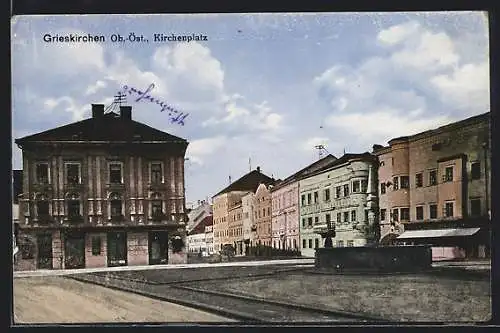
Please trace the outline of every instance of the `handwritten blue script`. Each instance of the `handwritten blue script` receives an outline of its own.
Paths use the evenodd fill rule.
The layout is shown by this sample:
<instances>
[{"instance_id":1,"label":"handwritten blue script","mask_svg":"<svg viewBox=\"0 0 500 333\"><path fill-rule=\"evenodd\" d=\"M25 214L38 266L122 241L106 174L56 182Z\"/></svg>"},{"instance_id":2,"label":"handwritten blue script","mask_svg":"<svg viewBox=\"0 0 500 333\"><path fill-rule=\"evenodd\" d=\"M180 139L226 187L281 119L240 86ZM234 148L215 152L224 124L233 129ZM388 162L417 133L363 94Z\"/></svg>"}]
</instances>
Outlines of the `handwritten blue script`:
<instances>
[{"instance_id":1,"label":"handwritten blue script","mask_svg":"<svg viewBox=\"0 0 500 333\"><path fill-rule=\"evenodd\" d=\"M149 94L155 87L154 83L151 83L148 88L144 91L125 85L123 87L123 93L127 93L132 96L133 94L139 96L135 100L135 102L140 102L141 100L150 101L151 103L155 103L161 107L160 112L168 111L168 114L171 120L171 123L176 123L183 126L185 125L184 121L189 114L189 113L184 114L165 102L153 97Z\"/></svg>"}]
</instances>

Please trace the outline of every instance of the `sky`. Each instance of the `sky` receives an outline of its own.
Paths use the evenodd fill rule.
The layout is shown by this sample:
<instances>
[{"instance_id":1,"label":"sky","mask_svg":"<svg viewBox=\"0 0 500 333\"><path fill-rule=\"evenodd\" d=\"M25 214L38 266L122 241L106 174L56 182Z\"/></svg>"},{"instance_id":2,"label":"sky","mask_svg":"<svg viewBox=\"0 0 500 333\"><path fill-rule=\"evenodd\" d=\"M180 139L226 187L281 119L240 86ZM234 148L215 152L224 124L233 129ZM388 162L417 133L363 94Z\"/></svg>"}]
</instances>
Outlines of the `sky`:
<instances>
[{"instance_id":1,"label":"sky","mask_svg":"<svg viewBox=\"0 0 500 333\"><path fill-rule=\"evenodd\" d=\"M188 115L183 126L172 121L159 105L128 95L127 103L132 106L133 119L189 141L185 165L186 201L191 202L211 197L229 184L229 176L234 181L259 165L262 172L277 179L283 179L319 159L315 145L322 144L333 155L371 151L373 144L386 145L391 138L413 134L489 111L489 62L488 21L484 12L406 13L198 14L38 16L15 16L12 20L12 131L14 139L91 117L91 103L111 104L115 95L126 85L144 91L152 84L151 96ZM44 35L89 35L105 36L103 43L44 42ZM202 36L198 41L154 41L154 34ZM13 169L22 169L22 153L12 142ZM144 42L128 41L131 33L144 38ZM123 36L125 42L111 42L113 34Z\"/></svg>"}]
</instances>

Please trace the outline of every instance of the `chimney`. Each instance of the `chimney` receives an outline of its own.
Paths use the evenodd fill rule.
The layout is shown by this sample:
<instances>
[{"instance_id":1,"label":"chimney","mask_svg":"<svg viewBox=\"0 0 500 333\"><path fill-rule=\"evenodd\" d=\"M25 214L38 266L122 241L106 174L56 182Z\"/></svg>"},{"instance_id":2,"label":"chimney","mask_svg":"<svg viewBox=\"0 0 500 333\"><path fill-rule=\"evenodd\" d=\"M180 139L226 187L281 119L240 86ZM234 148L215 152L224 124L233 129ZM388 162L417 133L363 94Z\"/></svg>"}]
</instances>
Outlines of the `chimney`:
<instances>
[{"instance_id":1,"label":"chimney","mask_svg":"<svg viewBox=\"0 0 500 333\"><path fill-rule=\"evenodd\" d=\"M99 118L103 116L104 114L104 104L92 104L92 118Z\"/></svg>"},{"instance_id":2,"label":"chimney","mask_svg":"<svg viewBox=\"0 0 500 333\"><path fill-rule=\"evenodd\" d=\"M120 117L123 119L127 120L131 120L131 115L132 107L130 106L120 106Z\"/></svg>"},{"instance_id":3,"label":"chimney","mask_svg":"<svg viewBox=\"0 0 500 333\"><path fill-rule=\"evenodd\" d=\"M256 171L260 173L261 171L260 166L257 166L256 170L258 170Z\"/></svg>"}]
</instances>

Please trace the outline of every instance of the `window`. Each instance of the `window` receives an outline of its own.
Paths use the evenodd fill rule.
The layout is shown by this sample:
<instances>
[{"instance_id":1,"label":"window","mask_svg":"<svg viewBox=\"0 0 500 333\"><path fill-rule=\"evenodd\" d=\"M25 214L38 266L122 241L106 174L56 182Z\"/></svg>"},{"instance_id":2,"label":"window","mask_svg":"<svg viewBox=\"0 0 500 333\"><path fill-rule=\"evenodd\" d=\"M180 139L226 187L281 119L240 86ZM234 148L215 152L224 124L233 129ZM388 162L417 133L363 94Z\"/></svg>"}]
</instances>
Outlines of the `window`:
<instances>
[{"instance_id":1,"label":"window","mask_svg":"<svg viewBox=\"0 0 500 333\"><path fill-rule=\"evenodd\" d=\"M445 168L445 173L443 181L446 182L452 182L453 180L453 167L451 166Z\"/></svg>"},{"instance_id":2,"label":"window","mask_svg":"<svg viewBox=\"0 0 500 333\"><path fill-rule=\"evenodd\" d=\"M381 221L385 221L386 219L386 209L380 209L380 219Z\"/></svg>"},{"instance_id":3,"label":"window","mask_svg":"<svg viewBox=\"0 0 500 333\"><path fill-rule=\"evenodd\" d=\"M470 201L471 207L470 211L472 216L479 216L481 213L481 203L480 199L471 199Z\"/></svg>"},{"instance_id":4,"label":"window","mask_svg":"<svg viewBox=\"0 0 500 333\"><path fill-rule=\"evenodd\" d=\"M341 188L342 187L338 186L336 188L336 198L340 198L341 196Z\"/></svg>"},{"instance_id":5,"label":"window","mask_svg":"<svg viewBox=\"0 0 500 333\"><path fill-rule=\"evenodd\" d=\"M306 220L304 217L302 220L302 225L304 228L306 224Z\"/></svg>"},{"instance_id":6,"label":"window","mask_svg":"<svg viewBox=\"0 0 500 333\"><path fill-rule=\"evenodd\" d=\"M399 189L399 178L397 177L393 177L393 190L395 191Z\"/></svg>"},{"instance_id":7,"label":"window","mask_svg":"<svg viewBox=\"0 0 500 333\"><path fill-rule=\"evenodd\" d=\"M109 166L109 179L110 183L115 184L121 184L122 182L122 167L121 163L110 163Z\"/></svg>"},{"instance_id":8,"label":"window","mask_svg":"<svg viewBox=\"0 0 500 333\"><path fill-rule=\"evenodd\" d=\"M314 223L315 225L319 224L319 218L317 215L314 219Z\"/></svg>"},{"instance_id":9,"label":"window","mask_svg":"<svg viewBox=\"0 0 500 333\"><path fill-rule=\"evenodd\" d=\"M346 247L353 247L354 245L354 244L353 240L348 240L346 245L348 246Z\"/></svg>"},{"instance_id":10,"label":"window","mask_svg":"<svg viewBox=\"0 0 500 333\"><path fill-rule=\"evenodd\" d=\"M364 178L361 182L361 191L362 193L366 193L367 191L368 181L365 179Z\"/></svg>"},{"instance_id":11,"label":"window","mask_svg":"<svg viewBox=\"0 0 500 333\"><path fill-rule=\"evenodd\" d=\"M337 223L341 223L341 213L337 213Z\"/></svg>"},{"instance_id":12,"label":"window","mask_svg":"<svg viewBox=\"0 0 500 333\"><path fill-rule=\"evenodd\" d=\"M331 216L330 214L326 214L325 217L326 223L328 228L332 227L331 226Z\"/></svg>"},{"instance_id":13,"label":"window","mask_svg":"<svg viewBox=\"0 0 500 333\"><path fill-rule=\"evenodd\" d=\"M162 163L160 162L155 162L151 163L151 183L156 184L162 183L163 181L163 179L162 174L163 176L162 167Z\"/></svg>"},{"instance_id":14,"label":"window","mask_svg":"<svg viewBox=\"0 0 500 333\"><path fill-rule=\"evenodd\" d=\"M471 179L475 180L476 179L480 179L481 175L480 164L479 162L473 162L471 165Z\"/></svg>"},{"instance_id":15,"label":"window","mask_svg":"<svg viewBox=\"0 0 500 333\"><path fill-rule=\"evenodd\" d=\"M113 217L117 217L122 215L122 202L120 199L116 198L115 198L110 201L111 209L111 216Z\"/></svg>"},{"instance_id":16,"label":"window","mask_svg":"<svg viewBox=\"0 0 500 333\"><path fill-rule=\"evenodd\" d=\"M258 217L261 218L261 213L259 209L258 212Z\"/></svg>"},{"instance_id":17,"label":"window","mask_svg":"<svg viewBox=\"0 0 500 333\"><path fill-rule=\"evenodd\" d=\"M346 184L344 185L343 186L343 192L344 196L349 196L349 186L350 185Z\"/></svg>"},{"instance_id":18,"label":"window","mask_svg":"<svg viewBox=\"0 0 500 333\"><path fill-rule=\"evenodd\" d=\"M423 208L422 206L418 206L417 208L416 206L416 220L423 220L424 218Z\"/></svg>"},{"instance_id":19,"label":"window","mask_svg":"<svg viewBox=\"0 0 500 333\"><path fill-rule=\"evenodd\" d=\"M423 185L423 174L421 173L417 173L415 176L415 186L418 187L422 187Z\"/></svg>"},{"instance_id":20,"label":"window","mask_svg":"<svg viewBox=\"0 0 500 333\"><path fill-rule=\"evenodd\" d=\"M369 212L370 211L366 210L364 212L365 217L365 221L368 222L369 220Z\"/></svg>"},{"instance_id":21,"label":"window","mask_svg":"<svg viewBox=\"0 0 500 333\"><path fill-rule=\"evenodd\" d=\"M37 163L36 166L36 179L39 184L48 184L49 182L49 172L48 163Z\"/></svg>"},{"instance_id":22,"label":"window","mask_svg":"<svg viewBox=\"0 0 500 333\"><path fill-rule=\"evenodd\" d=\"M394 222L398 222L399 220L399 213L398 209L393 209L392 218Z\"/></svg>"},{"instance_id":23,"label":"window","mask_svg":"<svg viewBox=\"0 0 500 333\"><path fill-rule=\"evenodd\" d=\"M95 237L92 237L92 255L96 256L101 254L101 237L97 236L93 236Z\"/></svg>"},{"instance_id":24,"label":"window","mask_svg":"<svg viewBox=\"0 0 500 333\"><path fill-rule=\"evenodd\" d=\"M310 239L308 240L309 248L312 248L312 239Z\"/></svg>"},{"instance_id":25,"label":"window","mask_svg":"<svg viewBox=\"0 0 500 333\"><path fill-rule=\"evenodd\" d=\"M431 204L429 207L429 213L430 219L436 219L437 217L437 205L435 204Z\"/></svg>"},{"instance_id":26,"label":"window","mask_svg":"<svg viewBox=\"0 0 500 333\"><path fill-rule=\"evenodd\" d=\"M349 214L348 212L344 212L344 221L345 223L349 222Z\"/></svg>"},{"instance_id":27,"label":"window","mask_svg":"<svg viewBox=\"0 0 500 333\"><path fill-rule=\"evenodd\" d=\"M303 242L302 247L305 248L306 248L307 243L305 239L303 239L303 240L302 244Z\"/></svg>"},{"instance_id":28,"label":"window","mask_svg":"<svg viewBox=\"0 0 500 333\"><path fill-rule=\"evenodd\" d=\"M308 226L312 226L312 217L309 217L308 220Z\"/></svg>"},{"instance_id":29,"label":"window","mask_svg":"<svg viewBox=\"0 0 500 333\"><path fill-rule=\"evenodd\" d=\"M330 202L330 189L325 189L324 192L324 201L328 202L329 200Z\"/></svg>"},{"instance_id":30,"label":"window","mask_svg":"<svg viewBox=\"0 0 500 333\"><path fill-rule=\"evenodd\" d=\"M80 202L79 200L71 199L72 200L68 200L68 216L71 217L75 217L80 216Z\"/></svg>"},{"instance_id":31,"label":"window","mask_svg":"<svg viewBox=\"0 0 500 333\"><path fill-rule=\"evenodd\" d=\"M352 211L351 212L351 221L354 221L352 222L356 221L356 211L354 210Z\"/></svg>"},{"instance_id":32,"label":"window","mask_svg":"<svg viewBox=\"0 0 500 333\"><path fill-rule=\"evenodd\" d=\"M49 214L49 202L46 200L40 200L38 201L37 202L37 211L39 218L40 216L47 217Z\"/></svg>"},{"instance_id":33,"label":"window","mask_svg":"<svg viewBox=\"0 0 500 333\"><path fill-rule=\"evenodd\" d=\"M400 177L401 179L401 188L405 188L405 189L409 188L409 176L402 176Z\"/></svg>"},{"instance_id":34,"label":"window","mask_svg":"<svg viewBox=\"0 0 500 333\"><path fill-rule=\"evenodd\" d=\"M262 210L262 217L265 217L266 215L266 211L264 207Z\"/></svg>"},{"instance_id":35,"label":"window","mask_svg":"<svg viewBox=\"0 0 500 333\"><path fill-rule=\"evenodd\" d=\"M319 241L316 237L315 242L315 248L319 248Z\"/></svg>"},{"instance_id":36,"label":"window","mask_svg":"<svg viewBox=\"0 0 500 333\"><path fill-rule=\"evenodd\" d=\"M79 184L80 182L80 165L77 163L66 163L66 180L68 184Z\"/></svg>"},{"instance_id":37,"label":"window","mask_svg":"<svg viewBox=\"0 0 500 333\"><path fill-rule=\"evenodd\" d=\"M430 171L429 172L429 186L433 186L437 184L437 172L436 170L432 170Z\"/></svg>"},{"instance_id":38,"label":"window","mask_svg":"<svg viewBox=\"0 0 500 333\"><path fill-rule=\"evenodd\" d=\"M271 210L270 207L268 207L267 212L268 216L272 215L271 214Z\"/></svg>"},{"instance_id":39,"label":"window","mask_svg":"<svg viewBox=\"0 0 500 333\"><path fill-rule=\"evenodd\" d=\"M453 217L453 202L446 202L445 205L445 217Z\"/></svg>"},{"instance_id":40,"label":"window","mask_svg":"<svg viewBox=\"0 0 500 333\"><path fill-rule=\"evenodd\" d=\"M155 216L161 216L162 214L162 201L160 200L153 200L151 201L152 215Z\"/></svg>"},{"instance_id":41,"label":"window","mask_svg":"<svg viewBox=\"0 0 500 333\"><path fill-rule=\"evenodd\" d=\"M305 206L306 200L305 199L305 195L303 195L305 194L301 195L301 205L304 206Z\"/></svg>"},{"instance_id":42,"label":"window","mask_svg":"<svg viewBox=\"0 0 500 333\"><path fill-rule=\"evenodd\" d=\"M385 183L381 183L380 186L380 192L381 194L385 194L386 192L386 185Z\"/></svg>"},{"instance_id":43,"label":"window","mask_svg":"<svg viewBox=\"0 0 500 333\"><path fill-rule=\"evenodd\" d=\"M311 203L311 193L308 193L307 196L307 204L310 205Z\"/></svg>"},{"instance_id":44,"label":"window","mask_svg":"<svg viewBox=\"0 0 500 333\"><path fill-rule=\"evenodd\" d=\"M401 208L400 211L400 215L401 221L409 221L410 219L409 208Z\"/></svg>"},{"instance_id":45,"label":"window","mask_svg":"<svg viewBox=\"0 0 500 333\"><path fill-rule=\"evenodd\" d=\"M337 243L337 246L340 247L344 247L344 241L343 240L339 240Z\"/></svg>"},{"instance_id":46,"label":"window","mask_svg":"<svg viewBox=\"0 0 500 333\"><path fill-rule=\"evenodd\" d=\"M318 191L314 192L314 203L317 203L318 201L318 192L316 192Z\"/></svg>"},{"instance_id":47,"label":"window","mask_svg":"<svg viewBox=\"0 0 500 333\"><path fill-rule=\"evenodd\" d=\"M352 192L355 193L360 192L360 181L358 180L356 180L352 182Z\"/></svg>"}]
</instances>

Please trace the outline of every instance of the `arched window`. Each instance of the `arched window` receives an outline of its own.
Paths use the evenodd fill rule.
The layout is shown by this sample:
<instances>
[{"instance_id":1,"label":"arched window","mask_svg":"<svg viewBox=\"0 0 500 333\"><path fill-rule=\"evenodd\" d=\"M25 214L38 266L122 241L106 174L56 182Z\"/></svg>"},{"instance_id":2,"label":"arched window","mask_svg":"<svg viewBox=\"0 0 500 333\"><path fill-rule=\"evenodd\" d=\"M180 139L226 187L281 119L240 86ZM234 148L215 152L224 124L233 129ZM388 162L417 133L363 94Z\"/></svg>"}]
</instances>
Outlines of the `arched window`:
<instances>
[{"instance_id":1,"label":"arched window","mask_svg":"<svg viewBox=\"0 0 500 333\"><path fill-rule=\"evenodd\" d=\"M66 196L67 214L69 218L73 218L80 217L81 215L81 208L80 197L78 193L68 193Z\"/></svg>"}]
</instances>

